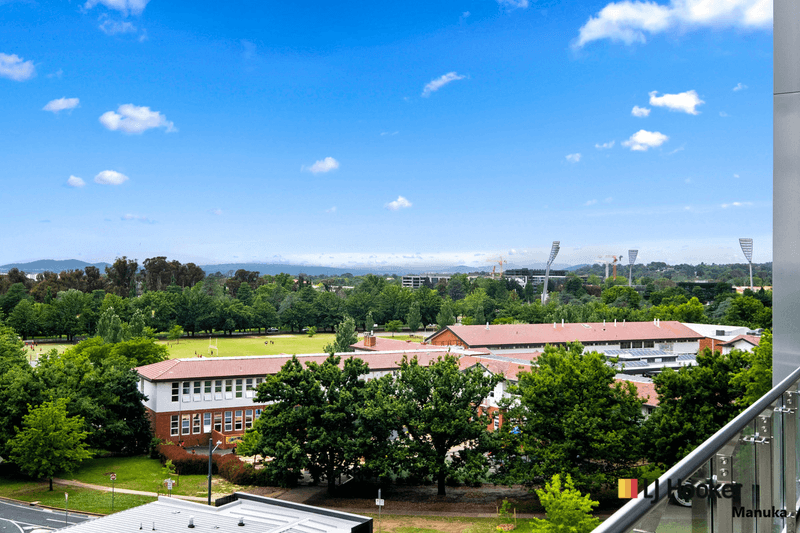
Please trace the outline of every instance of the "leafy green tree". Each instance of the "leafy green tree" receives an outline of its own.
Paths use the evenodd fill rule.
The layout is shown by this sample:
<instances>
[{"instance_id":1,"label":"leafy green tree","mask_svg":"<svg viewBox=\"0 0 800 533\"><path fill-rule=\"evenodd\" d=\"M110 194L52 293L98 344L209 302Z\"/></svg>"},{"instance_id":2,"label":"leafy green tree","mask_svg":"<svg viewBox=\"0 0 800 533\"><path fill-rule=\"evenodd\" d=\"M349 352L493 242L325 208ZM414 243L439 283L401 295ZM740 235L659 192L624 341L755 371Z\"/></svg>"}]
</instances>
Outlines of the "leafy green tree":
<instances>
[{"instance_id":1,"label":"leafy green tree","mask_svg":"<svg viewBox=\"0 0 800 533\"><path fill-rule=\"evenodd\" d=\"M408 314L406 316L406 322L413 333L419 330L422 324L422 319L420 311L419 303L415 301L410 305Z\"/></svg>"},{"instance_id":2,"label":"leafy green tree","mask_svg":"<svg viewBox=\"0 0 800 533\"><path fill-rule=\"evenodd\" d=\"M140 309L136 309L130 319L127 330L128 334L128 338L140 338L145 336L146 321L144 315Z\"/></svg>"},{"instance_id":3,"label":"leafy green tree","mask_svg":"<svg viewBox=\"0 0 800 533\"><path fill-rule=\"evenodd\" d=\"M52 312L50 316L53 322L52 329L58 334L67 336L68 341L72 342L74 336L84 332L84 326L81 316L87 308L91 297L75 289L59 292L52 305Z\"/></svg>"},{"instance_id":4,"label":"leafy green tree","mask_svg":"<svg viewBox=\"0 0 800 533\"><path fill-rule=\"evenodd\" d=\"M179 342L180 338L183 336L184 332L183 328L179 325L175 324L168 332L167 337L170 341Z\"/></svg>"},{"instance_id":5,"label":"leafy green tree","mask_svg":"<svg viewBox=\"0 0 800 533\"><path fill-rule=\"evenodd\" d=\"M618 471L635 464L641 457L639 452L642 401L631 383L614 382L615 370L607 365L603 356L595 352L584 353L581 343L572 343L567 346L547 346L532 371L518 373L518 384L510 389L516 397L514 402L507 402L508 407L501 433L506 440L505 472L509 482L537 483L549 479L556 474L569 474L581 485L595 487L610 483L619 477Z\"/></svg>"},{"instance_id":6,"label":"leafy green tree","mask_svg":"<svg viewBox=\"0 0 800 533\"><path fill-rule=\"evenodd\" d=\"M42 304L34 304L32 300L28 299L22 299L14 308L7 320L8 324L16 330L25 340L29 337L35 335L41 328L39 317L39 313L37 313L36 306Z\"/></svg>"},{"instance_id":7,"label":"leafy green tree","mask_svg":"<svg viewBox=\"0 0 800 533\"><path fill-rule=\"evenodd\" d=\"M28 411L28 404L40 404L41 387L34 377L33 367L29 364L23 342L18 337L14 330L0 323L0 406L0 456L8 456L10 452L9 442L16 433L14 429L22 424L22 418Z\"/></svg>"},{"instance_id":8,"label":"leafy green tree","mask_svg":"<svg viewBox=\"0 0 800 533\"><path fill-rule=\"evenodd\" d=\"M357 468L363 453L363 444L355 437L359 416L358 411L365 394L366 382L362 377L369 372L367 365L359 359L348 357L340 369L341 356L330 355L321 365L310 361L304 369L295 356L286 363L278 374L269 377L259 386L256 401L267 404L260 419L260 440L254 446L261 455L274 457L267 467L275 476L282 477L285 483L290 483L299 477L303 469L308 469L315 479L326 478L329 494L334 492L336 478Z\"/></svg>"},{"instance_id":9,"label":"leafy green tree","mask_svg":"<svg viewBox=\"0 0 800 533\"><path fill-rule=\"evenodd\" d=\"M394 333L400 331L403 326L403 322L399 320L391 320L385 324L385 330L392 332L392 336L394 336Z\"/></svg>"},{"instance_id":10,"label":"leafy green tree","mask_svg":"<svg viewBox=\"0 0 800 533\"><path fill-rule=\"evenodd\" d=\"M316 334L317 330L318 329L314 326L309 326L306 328L306 332L307 334L310 338L312 337Z\"/></svg>"},{"instance_id":11,"label":"leafy green tree","mask_svg":"<svg viewBox=\"0 0 800 533\"><path fill-rule=\"evenodd\" d=\"M111 344L121 342L123 341L125 336L123 330L123 325L121 320L116 314L113 307L108 307L102 314L98 322L98 326L96 334L103 339L104 342Z\"/></svg>"},{"instance_id":12,"label":"leafy green tree","mask_svg":"<svg viewBox=\"0 0 800 533\"><path fill-rule=\"evenodd\" d=\"M368 311L366 315L365 322L365 332L371 331L373 328L375 323L374 320L372 311Z\"/></svg>"},{"instance_id":13,"label":"leafy green tree","mask_svg":"<svg viewBox=\"0 0 800 533\"><path fill-rule=\"evenodd\" d=\"M740 399L746 390L746 380L733 380L734 376L741 373L747 367L747 360L743 352L735 350L725 355L706 349L697 355L697 366L683 367L677 371L667 368L653 378L659 401L659 407L644 423L644 441L649 443L644 452L649 460L665 465L674 464L713 434L742 410Z\"/></svg>"},{"instance_id":14,"label":"leafy green tree","mask_svg":"<svg viewBox=\"0 0 800 533\"><path fill-rule=\"evenodd\" d=\"M19 282L13 284L4 295L0 296L0 311L6 316L10 315L12 311L22 300L29 299L30 297L24 283Z\"/></svg>"},{"instance_id":15,"label":"leafy green tree","mask_svg":"<svg viewBox=\"0 0 800 533\"><path fill-rule=\"evenodd\" d=\"M477 444L477 440L485 433L490 419L482 413L480 405L503 377L498 374L485 374L476 367L460 372L458 359L448 355L425 367L420 365L416 357L410 360L404 356L395 384L396 388L397 416L408 432L401 432L396 443L404 452L406 459L404 466L423 476L432 475L437 482L439 495L446 495L445 483L448 475L454 473L456 464L447 461L447 454L455 447L462 447L461 454L468 457ZM483 470L486 466L484 454L474 454L470 457L472 470Z\"/></svg>"},{"instance_id":16,"label":"leafy green tree","mask_svg":"<svg viewBox=\"0 0 800 533\"><path fill-rule=\"evenodd\" d=\"M723 318L725 324L739 326L744 326L754 328L772 328L772 312L771 308L766 307L756 298L752 296L740 296L732 299L731 304Z\"/></svg>"},{"instance_id":17,"label":"leafy green tree","mask_svg":"<svg viewBox=\"0 0 800 533\"><path fill-rule=\"evenodd\" d=\"M323 350L328 353L336 353L351 352L356 351L350 346L358 342L358 335L356 331L355 321L351 317L346 317L344 321L339 324L336 328L336 333L334 342L324 346Z\"/></svg>"},{"instance_id":18,"label":"leafy green tree","mask_svg":"<svg viewBox=\"0 0 800 533\"><path fill-rule=\"evenodd\" d=\"M105 268L107 278L109 282L109 287L110 291L119 296L125 297L129 295L132 287L135 287L134 279L138 268L138 264L136 260L129 260L124 256L121 258L117 258L113 264Z\"/></svg>"},{"instance_id":19,"label":"leafy green tree","mask_svg":"<svg viewBox=\"0 0 800 533\"><path fill-rule=\"evenodd\" d=\"M451 303L449 301L445 301L442 305L439 312L436 317L437 328L440 330L450 325L455 324L455 318L453 312Z\"/></svg>"},{"instance_id":20,"label":"leafy green tree","mask_svg":"<svg viewBox=\"0 0 800 533\"><path fill-rule=\"evenodd\" d=\"M751 353L744 352L743 356L746 362L746 367L732 377L731 384L737 390L744 388L743 396L736 400L738 404L744 407L751 405L769 391L772 387L772 333L766 330L762 335L758 346L754 347Z\"/></svg>"},{"instance_id":21,"label":"leafy green tree","mask_svg":"<svg viewBox=\"0 0 800 533\"><path fill-rule=\"evenodd\" d=\"M236 293L236 298L241 301L246 305L252 305L253 300L255 295L251 287L248 283L241 283Z\"/></svg>"},{"instance_id":22,"label":"leafy green tree","mask_svg":"<svg viewBox=\"0 0 800 533\"><path fill-rule=\"evenodd\" d=\"M613 305L617 307L626 307L634 309L638 309L641 301L641 297L637 291L631 287L619 285L614 285L603 290L602 295L602 301L607 305Z\"/></svg>"},{"instance_id":23,"label":"leafy green tree","mask_svg":"<svg viewBox=\"0 0 800 533\"><path fill-rule=\"evenodd\" d=\"M591 500L589 495L582 495L575 487L570 474L566 475L563 485L559 474L555 474L543 489L535 490L546 513L546 520L534 519L532 526L532 533L589 533L600 524L600 520L592 515L592 510L599 505L599 502Z\"/></svg>"},{"instance_id":24,"label":"leafy green tree","mask_svg":"<svg viewBox=\"0 0 800 533\"><path fill-rule=\"evenodd\" d=\"M29 413L23 417L23 427L11 441L11 458L21 471L35 478L45 477L49 479L49 491L53 490L52 478L58 473L69 473L83 461L91 456L84 441L87 435L82 429L84 421L81 417L68 417L66 408L67 400L62 398L54 401L46 402L36 408L29 406Z\"/></svg>"}]
</instances>

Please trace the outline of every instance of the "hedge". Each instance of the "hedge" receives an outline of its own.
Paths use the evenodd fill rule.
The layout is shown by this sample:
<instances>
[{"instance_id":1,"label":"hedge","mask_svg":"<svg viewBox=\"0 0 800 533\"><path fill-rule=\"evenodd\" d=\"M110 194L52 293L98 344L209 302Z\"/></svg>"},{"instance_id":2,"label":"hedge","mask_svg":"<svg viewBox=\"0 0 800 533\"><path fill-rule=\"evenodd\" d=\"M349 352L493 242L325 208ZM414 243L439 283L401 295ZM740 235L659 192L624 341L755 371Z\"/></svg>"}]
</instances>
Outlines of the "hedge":
<instances>
[{"instance_id":1,"label":"hedge","mask_svg":"<svg viewBox=\"0 0 800 533\"><path fill-rule=\"evenodd\" d=\"M216 474L237 485L248 485L269 486L273 485L266 469L256 470L251 464L243 462L239 457L233 454L212 455L212 474ZM167 460L171 460L178 474L185 475L195 474L208 475L208 456L189 453L179 446L163 444L156 447L162 464Z\"/></svg>"}]
</instances>

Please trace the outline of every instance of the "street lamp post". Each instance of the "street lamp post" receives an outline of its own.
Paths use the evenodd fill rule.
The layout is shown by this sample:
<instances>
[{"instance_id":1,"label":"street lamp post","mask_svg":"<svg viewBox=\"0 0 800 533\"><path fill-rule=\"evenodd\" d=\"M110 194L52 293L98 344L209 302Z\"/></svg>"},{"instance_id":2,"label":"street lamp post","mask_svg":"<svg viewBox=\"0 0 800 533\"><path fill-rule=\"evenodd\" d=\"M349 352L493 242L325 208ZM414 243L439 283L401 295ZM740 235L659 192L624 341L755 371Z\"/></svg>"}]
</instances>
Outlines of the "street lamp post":
<instances>
[{"instance_id":1,"label":"street lamp post","mask_svg":"<svg viewBox=\"0 0 800 533\"><path fill-rule=\"evenodd\" d=\"M212 479L212 459L213 453L216 449L223 441L217 441L216 445L212 449L213 442L213 438L209 438L209 451L208 474L208 505L211 505Z\"/></svg>"}]
</instances>

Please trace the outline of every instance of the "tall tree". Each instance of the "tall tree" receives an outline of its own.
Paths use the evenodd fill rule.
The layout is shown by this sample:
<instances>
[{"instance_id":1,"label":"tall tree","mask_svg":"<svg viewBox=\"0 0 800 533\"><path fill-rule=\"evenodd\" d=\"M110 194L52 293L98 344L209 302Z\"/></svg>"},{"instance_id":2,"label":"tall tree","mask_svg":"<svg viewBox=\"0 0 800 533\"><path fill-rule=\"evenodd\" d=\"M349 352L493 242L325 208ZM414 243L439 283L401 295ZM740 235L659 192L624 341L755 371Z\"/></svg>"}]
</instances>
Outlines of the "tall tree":
<instances>
[{"instance_id":1,"label":"tall tree","mask_svg":"<svg viewBox=\"0 0 800 533\"><path fill-rule=\"evenodd\" d=\"M742 410L741 399L747 387L746 380L734 380L734 376L741 373L747 366L747 360L743 352L735 350L725 355L705 349L697 355L697 366L681 367L678 371L667 368L653 378L660 405L646 421L644 427L644 437L648 445L645 450L648 460L671 466L708 438Z\"/></svg>"},{"instance_id":2,"label":"tall tree","mask_svg":"<svg viewBox=\"0 0 800 533\"><path fill-rule=\"evenodd\" d=\"M138 262L135 260L129 260L124 256L115 260L113 264L105 269L109 284L110 291L119 296L126 297L130 294L131 289L134 285L135 276L138 269Z\"/></svg>"},{"instance_id":3,"label":"tall tree","mask_svg":"<svg viewBox=\"0 0 800 533\"><path fill-rule=\"evenodd\" d=\"M364 453L364 445L356 438L360 407L364 402L366 381L361 378L368 373L368 366L358 358L347 357L340 368L341 356L330 355L321 365L310 361L304 369L295 356L287 362L278 374L269 377L259 386L256 401L267 404L261 417L259 427L261 433L258 445L259 453L276 458L267 466L277 476L289 476L282 481L290 483L299 477L303 469L308 469L316 480L323 476L327 481L328 493L334 492L336 478L357 468Z\"/></svg>"},{"instance_id":4,"label":"tall tree","mask_svg":"<svg viewBox=\"0 0 800 533\"><path fill-rule=\"evenodd\" d=\"M437 328L441 330L450 325L455 324L455 318L453 312L451 303L449 301L445 301L442 305L439 312L436 317Z\"/></svg>"},{"instance_id":5,"label":"tall tree","mask_svg":"<svg viewBox=\"0 0 800 533\"><path fill-rule=\"evenodd\" d=\"M506 447L505 468L512 482L540 483L559 473L571 475L579 485L594 487L613 482L620 468L630 467L640 458L639 447L642 403L632 384L615 382L615 372L598 352L584 353L581 343L572 343L565 347L546 347L532 371L518 373L518 384L510 389L516 398L508 407L501 433L510 442Z\"/></svg>"},{"instance_id":6,"label":"tall tree","mask_svg":"<svg viewBox=\"0 0 800 533\"><path fill-rule=\"evenodd\" d=\"M80 417L68 417L66 408L67 400L62 398L30 409L30 413L23 417L23 427L11 441L11 458L21 471L35 478L45 477L49 479L49 491L53 490L52 478L60 473L69 473L83 461L91 456L84 441L87 435L83 428L84 420Z\"/></svg>"},{"instance_id":7,"label":"tall tree","mask_svg":"<svg viewBox=\"0 0 800 533\"><path fill-rule=\"evenodd\" d=\"M423 475L432 475L437 482L439 495L446 495L445 481L454 469L454 463L447 461L447 454L455 447L461 447L461 453L467 455L476 445L479 438L485 433L489 418L482 413L481 404L503 377L497 374L487 374L475 367L461 372L457 358L448 355L425 367L420 365L416 357L410 360L404 356L396 382L397 417L401 424L407 428L407 433L401 432L397 440L398 446L405 450L409 468ZM473 456L474 461L485 464L485 458L481 453Z\"/></svg>"},{"instance_id":8,"label":"tall tree","mask_svg":"<svg viewBox=\"0 0 800 533\"><path fill-rule=\"evenodd\" d=\"M418 302L412 302L409 308L409 312L406 316L406 322L411 331L415 332L419 330L422 324L422 319L420 311L420 307Z\"/></svg>"},{"instance_id":9,"label":"tall tree","mask_svg":"<svg viewBox=\"0 0 800 533\"><path fill-rule=\"evenodd\" d=\"M358 336L356 332L355 322L351 317L346 317L344 321L339 324L336 328L336 333L334 342L323 347L324 351L331 354L336 353L351 352L356 351L350 346L358 341Z\"/></svg>"},{"instance_id":10,"label":"tall tree","mask_svg":"<svg viewBox=\"0 0 800 533\"><path fill-rule=\"evenodd\" d=\"M121 320L116 314L113 307L108 307L102 314L99 320L96 335L102 338L105 343L115 343L122 342L124 339L123 325Z\"/></svg>"}]
</instances>

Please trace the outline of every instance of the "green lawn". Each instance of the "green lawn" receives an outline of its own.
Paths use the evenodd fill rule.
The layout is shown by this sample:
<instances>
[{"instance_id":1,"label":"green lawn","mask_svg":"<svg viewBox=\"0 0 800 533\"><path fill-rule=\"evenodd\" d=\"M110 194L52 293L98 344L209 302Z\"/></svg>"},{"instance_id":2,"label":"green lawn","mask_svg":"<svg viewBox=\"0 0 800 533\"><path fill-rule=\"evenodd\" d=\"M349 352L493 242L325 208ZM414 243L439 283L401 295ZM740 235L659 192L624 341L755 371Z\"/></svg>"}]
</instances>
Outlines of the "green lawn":
<instances>
[{"instance_id":1,"label":"green lawn","mask_svg":"<svg viewBox=\"0 0 800 533\"><path fill-rule=\"evenodd\" d=\"M31 502L36 501L43 505L64 509L65 502L65 492L69 494L69 511L83 511L106 514L111 512L111 493L87 489L54 485L54 490L49 492L49 483L43 482L19 481L0 477L0 496ZM119 511L155 501L155 497L122 494L116 493L114 497L114 512Z\"/></svg>"},{"instance_id":2,"label":"green lawn","mask_svg":"<svg viewBox=\"0 0 800 533\"><path fill-rule=\"evenodd\" d=\"M158 460L143 457L136 457L100 458L84 461L79 468L67 479L72 479L86 483L111 487L109 475L112 471L117 475L114 487L144 491L165 493L165 488L163 484L162 466ZM192 496L207 496L207 475L185 475L173 477L178 482L173 487L173 494ZM215 475L212 488L212 494L228 494L243 488L233 484Z\"/></svg>"},{"instance_id":3,"label":"green lawn","mask_svg":"<svg viewBox=\"0 0 800 533\"><path fill-rule=\"evenodd\" d=\"M46 353L54 349L60 354L61 354L67 349L75 345L70 344L47 344L40 344L37 346L27 346L24 350L26 356L31 360L37 360L39 355Z\"/></svg>"},{"instance_id":4,"label":"green lawn","mask_svg":"<svg viewBox=\"0 0 800 533\"><path fill-rule=\"evenodd\" d=\"M200 355L207 356L213 351L213 356L234 356L294 354L313 353L322 353L324 345L334 342L335 334L325 333L312 336L298 334L294 335L275 335L252 337L232 336L234 337L221 336L194 338L183 338L179 341L157 341L161 344L167 345L170 353L170 358L186 358ZM210 351L209 345L217 347Z\"/></svg>"},{"instance_id":5,"label":"green lawn","mask_svg":"<svg viewBox=\"0 0 800 533\"><path fill-rule=\"evenodd\" d=\"M367 514L374 519L373 531L377 532L379 529L385 533L495 533L499 524L506 521L498 518L418 516L394 515L382 515L379 525L378 514ZM518 519L516 531L525 532L530 531L533 520L527 519Z\"/></svg>"}]
</instances>

